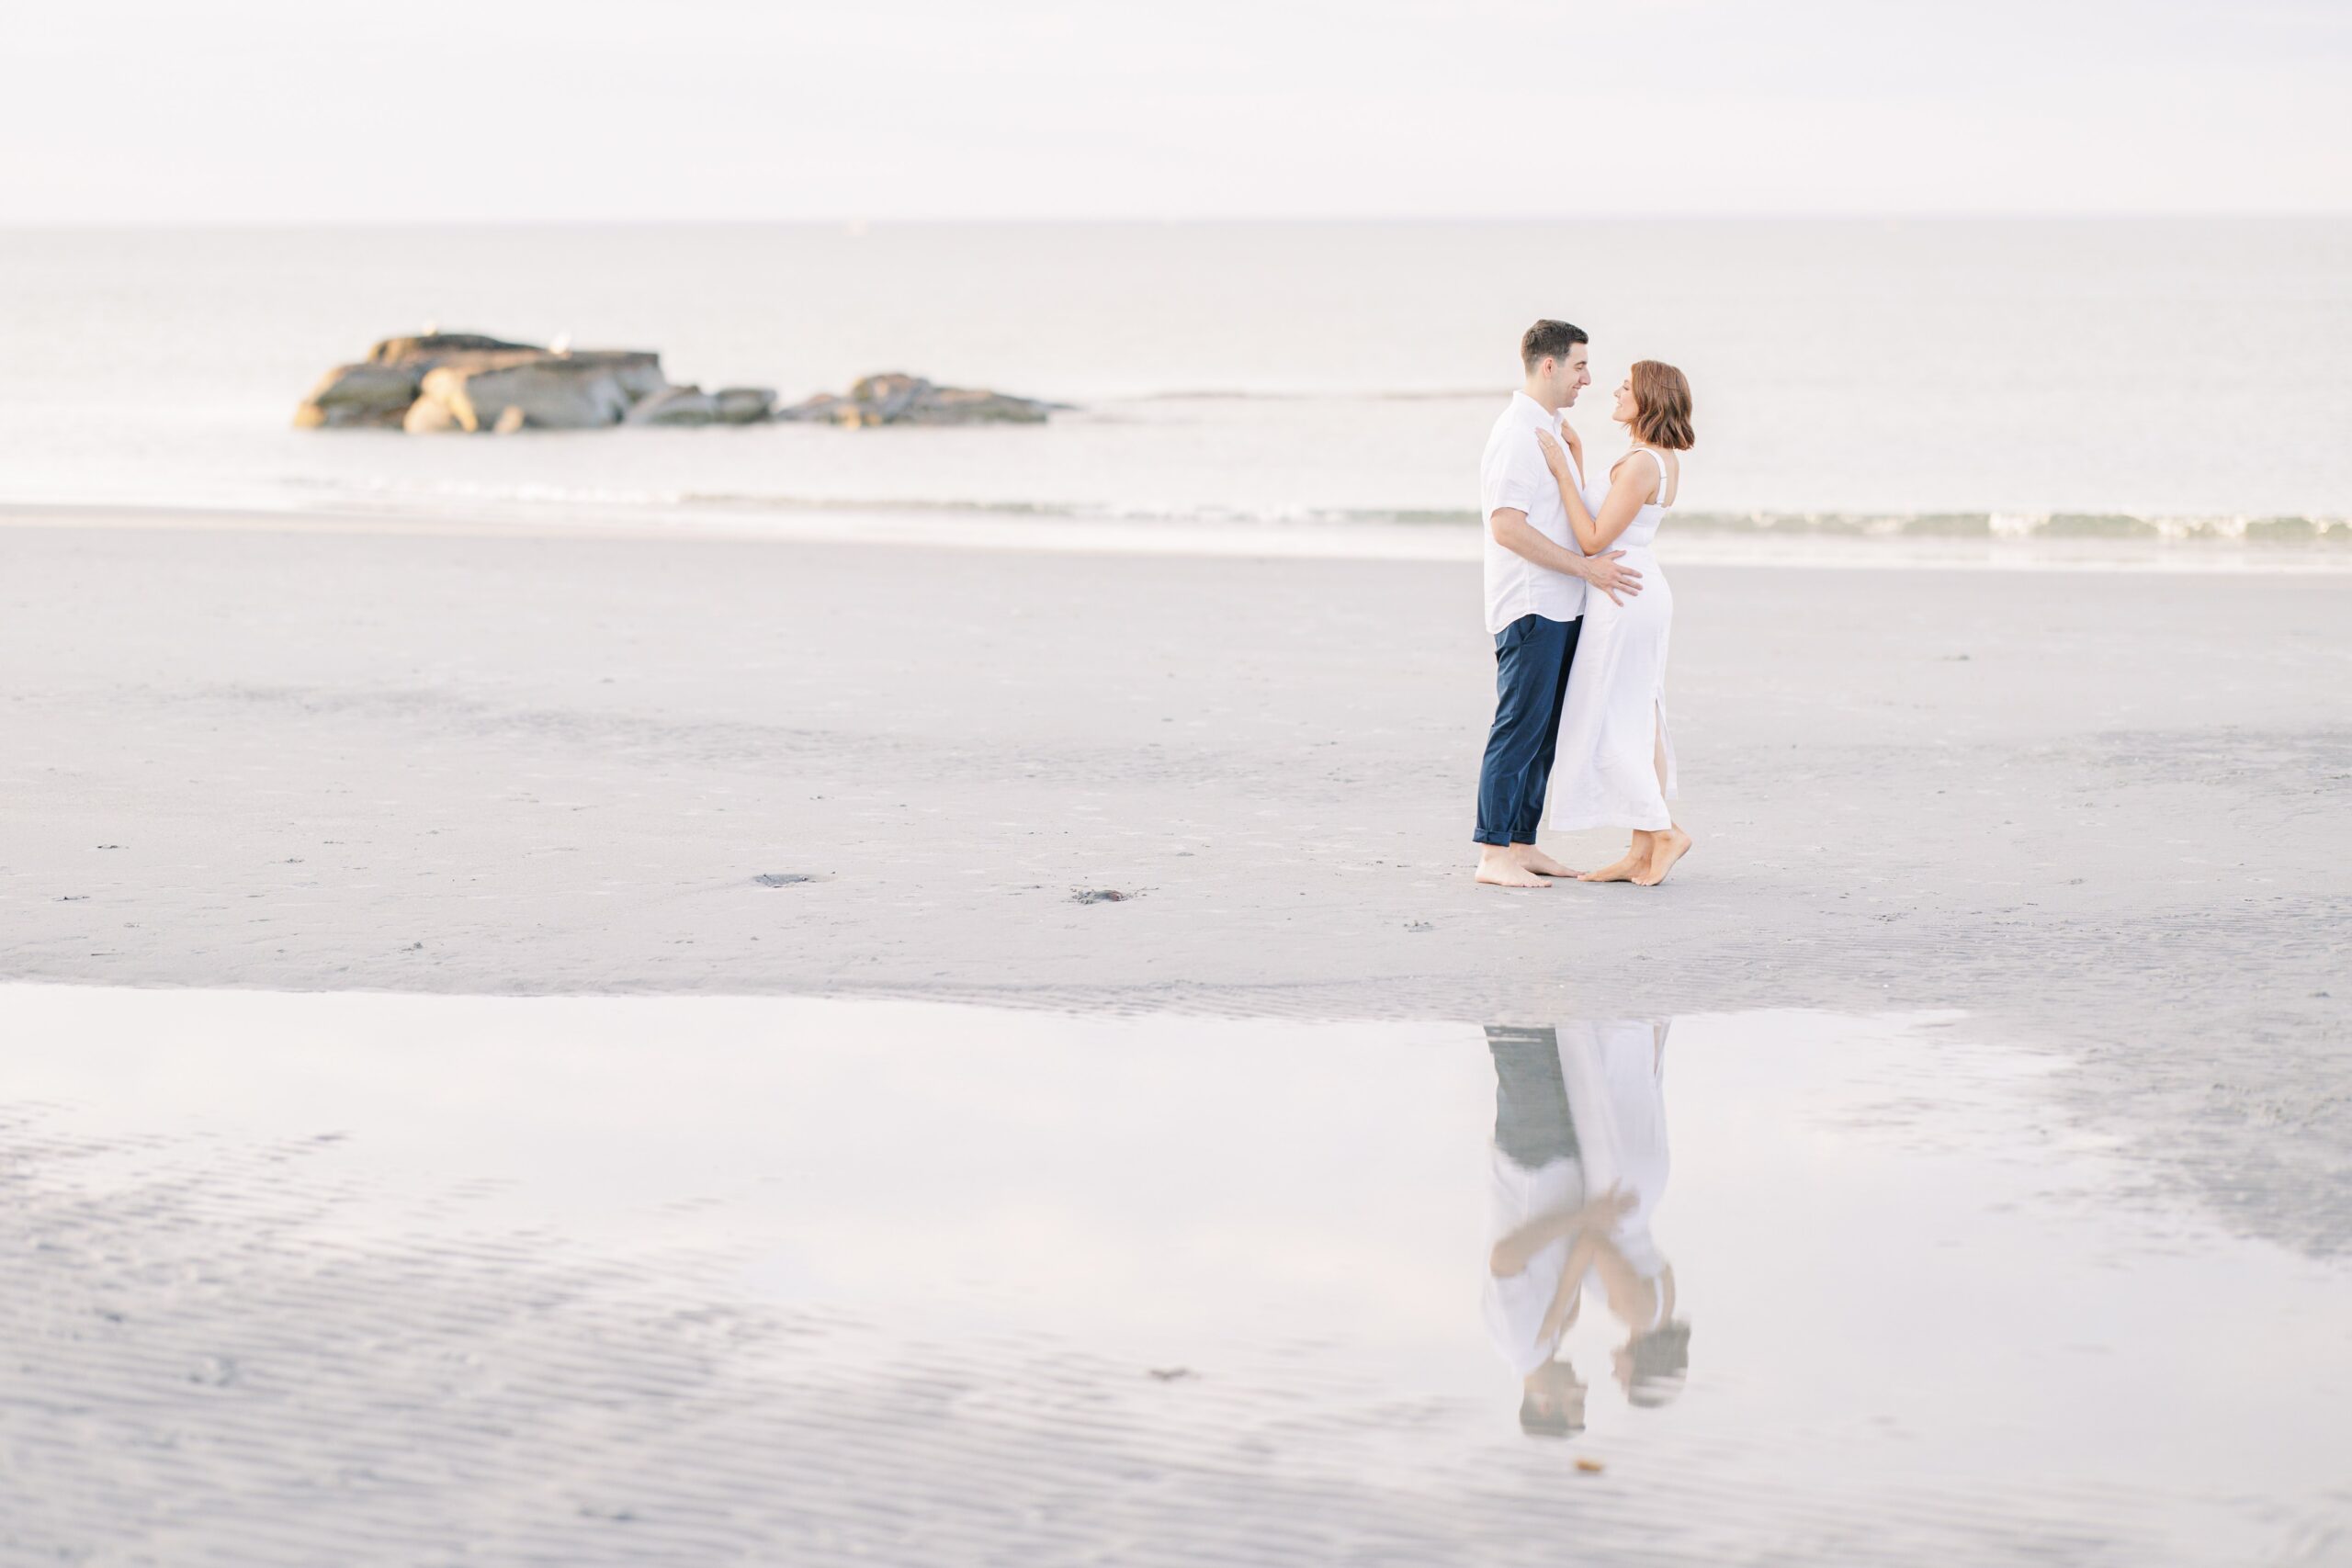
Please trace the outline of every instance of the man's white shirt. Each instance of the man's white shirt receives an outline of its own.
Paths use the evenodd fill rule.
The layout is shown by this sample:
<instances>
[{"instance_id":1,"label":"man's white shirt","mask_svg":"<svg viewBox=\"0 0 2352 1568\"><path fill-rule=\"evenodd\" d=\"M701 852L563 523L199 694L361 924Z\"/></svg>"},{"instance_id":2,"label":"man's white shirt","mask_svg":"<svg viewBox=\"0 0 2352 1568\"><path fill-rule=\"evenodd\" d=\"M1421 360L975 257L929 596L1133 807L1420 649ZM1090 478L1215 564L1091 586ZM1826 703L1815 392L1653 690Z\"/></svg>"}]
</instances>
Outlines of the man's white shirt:
<instances>
[{"instance_id":1,"label":"man's white shirt","mask_svg":"<svg viewBox=\"0 0 2352 1568\"><path fill-rule=\"evenodd\" d=\"M1582 581L1535 564L1496 541L1490 525L1494 512L1504 507L1522 511L1534 530L1573 553L1581 555L1556 484L1544 462L1535 434L1541 430L1559 434L1560 420L1521 390L1515 393L1491 432L1481 463L1481 518L1487 631L1498 635L1516 620L1532 614L1563 623L1578 619L1584 611L1586 585ZM1568 460L1579 491L1584 488L1580 468L1571 453Z\"/></svg>"}]
</instances>

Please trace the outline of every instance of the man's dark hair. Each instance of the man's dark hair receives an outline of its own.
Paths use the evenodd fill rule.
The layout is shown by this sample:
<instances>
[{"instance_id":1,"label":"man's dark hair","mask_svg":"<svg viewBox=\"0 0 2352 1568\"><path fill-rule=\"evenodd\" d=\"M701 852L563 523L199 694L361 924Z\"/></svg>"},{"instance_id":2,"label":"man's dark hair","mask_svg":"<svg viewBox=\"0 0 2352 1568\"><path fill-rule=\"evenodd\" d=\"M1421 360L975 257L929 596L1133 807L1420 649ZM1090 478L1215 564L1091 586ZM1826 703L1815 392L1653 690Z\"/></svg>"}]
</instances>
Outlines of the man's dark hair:
<instances>
[{"instance_id":1,"label":"man's dark hair","mask_svg":"<svg viewBox=\"0 0 2352 1568\"><path fill-rule=\"evenodd\" d=\"M1521 335L1521 349L1523 367L1531 374L1544 357L1565 360L1574 346L1589 343L1588 334L1581 329L1567 322L1545 319L1537 321Z\"/></svg>"}]
</instances>

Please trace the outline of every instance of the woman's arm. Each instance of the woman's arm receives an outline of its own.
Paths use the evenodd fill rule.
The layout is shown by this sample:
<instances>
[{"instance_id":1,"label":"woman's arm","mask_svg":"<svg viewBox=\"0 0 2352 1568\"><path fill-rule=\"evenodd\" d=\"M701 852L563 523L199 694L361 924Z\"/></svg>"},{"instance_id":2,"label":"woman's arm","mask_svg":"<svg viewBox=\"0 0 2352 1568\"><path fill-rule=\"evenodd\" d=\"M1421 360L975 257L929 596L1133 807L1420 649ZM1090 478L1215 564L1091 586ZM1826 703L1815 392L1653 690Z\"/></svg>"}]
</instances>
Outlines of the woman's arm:
<instances>
[{"instance_id":1,"label":"woman's arm","mask_svg":"<svg viewBox=\"0 0 2352 1568\"><path fill-rule=\"evenodd\" d=\"M1565 450L1547 432L1536 432L1541 451L1558 488L1578 546L1589 555L1606 549L1628 526L1655 486L1643 479L1650 471L1639 464L1621 462L1597 519L1590 513L1575 484Z\"/></svg>"}]
</instances>

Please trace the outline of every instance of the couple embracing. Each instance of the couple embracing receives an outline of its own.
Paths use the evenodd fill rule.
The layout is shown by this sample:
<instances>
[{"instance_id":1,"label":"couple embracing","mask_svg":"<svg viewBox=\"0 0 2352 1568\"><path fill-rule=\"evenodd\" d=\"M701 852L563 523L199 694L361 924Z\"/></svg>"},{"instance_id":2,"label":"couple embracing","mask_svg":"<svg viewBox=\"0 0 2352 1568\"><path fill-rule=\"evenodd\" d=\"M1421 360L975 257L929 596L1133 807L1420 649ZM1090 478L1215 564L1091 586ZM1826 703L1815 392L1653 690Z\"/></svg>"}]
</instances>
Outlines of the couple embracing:
<instances>
[{"instance_id":1,"label":"couple embracing","mask_svg":"<svg viewBox=\"0 0 2352 1568\"><path fill-rule=\"evenodd\" d=\"M1588 334L1567 322L1543 320L1521 337L1524 384L1494 426L1481 465L1487 621L1498 660L1498 703L1481 772L1477 803L1478 882L1508 887L1545 887L1553 877L1657 886L1692 844L1668 810L1677 784L1663 687L1673 600L1650 546L1679 488L1681 453L1693 446L1690 388L1677 367L1639 360L1617 392L1613 420L1627 426L1632 445L1609 470L1606 487L1586 488L1583 446L1563 415L1589 380ZM1604 869L1578 874L1536 848L1539 827L1563 831L1616 826L1633 830L1625 856Z\"/></svg>"}]
</instances>

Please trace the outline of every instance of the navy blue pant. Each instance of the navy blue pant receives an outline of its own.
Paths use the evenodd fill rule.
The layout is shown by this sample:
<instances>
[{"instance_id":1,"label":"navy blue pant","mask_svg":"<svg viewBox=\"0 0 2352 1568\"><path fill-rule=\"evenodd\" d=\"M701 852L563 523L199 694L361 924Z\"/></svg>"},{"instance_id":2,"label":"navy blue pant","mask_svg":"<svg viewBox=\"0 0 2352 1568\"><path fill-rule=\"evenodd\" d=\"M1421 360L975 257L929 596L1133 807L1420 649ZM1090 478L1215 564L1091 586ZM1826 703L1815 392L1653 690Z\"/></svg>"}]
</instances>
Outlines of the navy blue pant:
<instances>
[{"instance_id":1,"label":"navy blue pant","mask_svg":"<svg viewBox=\"0 0 2352 1568\"><path fill-rule=\"evenodd\" d=\"M1485 1031L1498 1077L1496 1146L1516 1166L1530 1171L1558 1159L1580 1157L1580 1150L1565 1087L1556 1031L1554 1027L1488 1025Z\"/></svg>"},{"instance_id":2,"label":"navy blue pant","mask_svg":"<svg viewBox=\"0 0 2352 1568\"><path fill-rule=\"evenodd\" d=\"M1498 675L1498 704L1481 771L1475 841L1487 845L1533 844L1537 838L1580 621L1561 623L1532 614L1512 623L1495 637Z\"/></svg>"}]
</instances>

